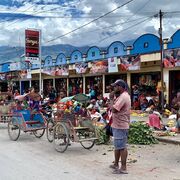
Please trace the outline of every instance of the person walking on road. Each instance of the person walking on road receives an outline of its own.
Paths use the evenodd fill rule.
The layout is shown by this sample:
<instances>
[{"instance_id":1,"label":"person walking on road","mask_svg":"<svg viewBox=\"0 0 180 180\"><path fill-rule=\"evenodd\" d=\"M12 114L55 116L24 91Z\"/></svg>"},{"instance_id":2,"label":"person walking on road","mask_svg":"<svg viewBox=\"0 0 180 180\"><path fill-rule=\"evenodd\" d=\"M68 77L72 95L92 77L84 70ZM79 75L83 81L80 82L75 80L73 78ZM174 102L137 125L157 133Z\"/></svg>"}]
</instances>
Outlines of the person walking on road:
<instances>
[{"instance_id":1,"label":"person walking on road","mask_svg":"<svg viewBox=\"0 0 180 180\"><path fill-rule=\"evenodd\" d=\"M112 121L113 121L111 126L112 128L114 140L114 146L115 148L114 153L115 159L114 164L110 165L110 168L114 169L113 173L118 174L127 174L127 168L126 163L128 154L127 149L128 132L130 120L130 116L131 102L130 96L127 91L128 91L128 85L122 80L120 79L115 81L115 83L111 84L114 88L114 92L118 94L119 94L114 101L114 103L112 109ZM121 157L121 165L119 168L119 161Z\"/></svg>"}]
</instances>

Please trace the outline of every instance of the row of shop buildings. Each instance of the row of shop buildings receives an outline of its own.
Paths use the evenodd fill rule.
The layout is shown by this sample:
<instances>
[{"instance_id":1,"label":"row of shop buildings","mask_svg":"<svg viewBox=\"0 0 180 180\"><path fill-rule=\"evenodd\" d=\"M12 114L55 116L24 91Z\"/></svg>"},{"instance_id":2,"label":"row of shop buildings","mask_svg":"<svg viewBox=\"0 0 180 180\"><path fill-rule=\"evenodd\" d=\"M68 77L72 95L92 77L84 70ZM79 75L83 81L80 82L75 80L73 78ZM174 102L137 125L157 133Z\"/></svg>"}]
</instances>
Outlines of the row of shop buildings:
<instances>
[{"instance_id":1,"label":"row of shop buildings","mask_svg":"<svg viewBox=\"0 0 180 180\"><path fill-rule=\"evenodd\" d=\"M13 86L13 89L19 89L22 94L27 89L32 86L39 88L39 79L42 78L42 90L44 95L48 95L49 87L51 86L55 87L58 92L63 91L67 92L67 96L79 93L89 93L89 88L94 87L96 88L99 94L108 95L108 86L117 79L124 79L131 87L137 84L140 89L140 91L145 92L149 95L154 95L157 91L157 89L161 89L161 71L160 40L156 35L150 34L144 34L135 40L131 46L125 46L122 42L118 41L114 42L106 49L101 50L100 48L93 46L85 54L77 50L76 50L68 57L64 54L60 53L55 59L49 55L42 61L43 63L40 69L40 64L29 64L29 62L19 62L7 63L0 65L0 83L1 91L7 91L7 86L9 85ZM174 93L180 92L180 30L178 30L168 39L163 39L163 62L164 66L163 70L164 90L167 101L170 103Z\"/></svg>"}]
</instances>

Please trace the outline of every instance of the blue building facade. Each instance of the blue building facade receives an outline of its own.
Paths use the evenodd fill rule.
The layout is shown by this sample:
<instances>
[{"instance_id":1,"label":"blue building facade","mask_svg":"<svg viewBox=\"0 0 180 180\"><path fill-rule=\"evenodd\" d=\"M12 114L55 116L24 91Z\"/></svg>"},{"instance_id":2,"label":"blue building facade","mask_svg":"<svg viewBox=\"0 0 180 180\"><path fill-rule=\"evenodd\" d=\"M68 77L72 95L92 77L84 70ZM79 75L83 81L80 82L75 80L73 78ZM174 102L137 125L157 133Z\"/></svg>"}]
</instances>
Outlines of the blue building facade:
<instances>
[{"instance_id":1,"label":"blue building facade","mask_svg":"<svg viewBox=\"0 0 180 180\"><path fill-rule=\"evenodd\" d=\"M78 63L85 62L89 63L90 62L100 61L106 59L114 57L128 56L135 55L148 55L155 54L160 52L160 41L159 37L153 34L144 34L136 39L130 46L126 46L125 44L120 41L116 41L112 43L106 48L102 50L100 47L94 46L89 48L86 53L83 53L78 50L73 51L70 56L62 53L58 54L56 58L54 58L50 55L44 58L42 68L52 67L64 65L68 64L71 65ZM87 77L84 77L84 75L75 75L73 77L80 76L77 82L85 83L89 81L90 83L85 85L79 84L77 86L83 86L83 88L87 88L91 83L93 80L96 84L96 81L102 83L108 81L117 75L117 78L123 78L132 84L132 79L133 74L137 72L130 73L132 72L120 72L114 74L108 73L104 75L102 74L92 75L91 74L91 78ZM167 43L167 49L173 49L180 48L180 30L177 30L169 39ZM10 71L9 67L11 63L5 63L0 66L0 73L6 73ZM31 67L32 71L40 68L40 65L33 64ZM159 73L160 71L160 65L154 61L154 64L156 64L155 70ZM56 78L61 78L62 81L65 78L71 78L70 82L74 82L71 76L67 77L55 77ZM174 71L179 73L179 67L175 68L168 71ZM23 67L24 70L29 67ZM103 80L99 78L106 78ZM57 81L51 81L52 83ZM105 89L103 89L103 90L105 94ZM88 92L84 90L83 92ZM148 63L148 60L145 62ZM38 80L36 77L36 81ZM141 71L138 72L141 73Z\"/></svg>"}]
</instances>

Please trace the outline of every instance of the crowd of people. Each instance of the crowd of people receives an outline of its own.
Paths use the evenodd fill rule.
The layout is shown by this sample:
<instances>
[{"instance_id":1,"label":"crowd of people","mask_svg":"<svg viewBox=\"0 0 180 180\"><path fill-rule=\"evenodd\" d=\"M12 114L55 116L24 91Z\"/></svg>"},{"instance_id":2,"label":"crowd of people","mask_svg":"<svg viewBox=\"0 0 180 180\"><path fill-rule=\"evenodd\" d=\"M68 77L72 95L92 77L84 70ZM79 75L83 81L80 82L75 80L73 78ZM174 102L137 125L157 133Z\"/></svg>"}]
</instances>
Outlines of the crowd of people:
<instances>
[{"instance_id":1,"label":"crowd of people","mask_svg":"<svg viewBox=\"0 0 180 180\"><path fill-rule=\"evenodd\" d=\"M91 114L100 113L101 109L105 107L106 109L106 113L101 115L102 122L105 122L106 126L105 126L107 134L113 136L114 140L114 148L115 146L114 155L114 163L109 166L113 169L113 173L120 174L124 174L128 173L126 164L127 156L127 148L128 132L130 121L130 114L132 109L136 110L140 110L143 112L149 112L149 120L148 124L153 127L157 129L162 129L161 123L162 117L158 110L158 102L156 99L156 97L144 92L140 92L137 85L132 86L132 98L130 95L128 86L126 82L120 79L114 82L109 88L109 97L103 97L101 93L100 95L94 87L89 88L89 97L90 101L88 102L86 107ZM26 107L38 111L40 107L40 103L43 99L39 94L37 88L31 88L26 90L24 96L27 102ZM177 132L180 132L180 92L178 92L172 100L171 108L172 112L175 112L177 116ZM63 91L57 92L53 86L49 90L48 97L43 97L49 99L50 104L58 103L62 99L66 97L66 92ZM13 98L19 100L17 103L21 102L21 107L25 105L23 100L19 99L21 97L19 91L15 90L13 93L9 91L6 98ZM77 105L74 109L74 111L79 111L81 105L77 103ZM121 165L118 164L121 157Z\"/></svg>"}]
</instances>

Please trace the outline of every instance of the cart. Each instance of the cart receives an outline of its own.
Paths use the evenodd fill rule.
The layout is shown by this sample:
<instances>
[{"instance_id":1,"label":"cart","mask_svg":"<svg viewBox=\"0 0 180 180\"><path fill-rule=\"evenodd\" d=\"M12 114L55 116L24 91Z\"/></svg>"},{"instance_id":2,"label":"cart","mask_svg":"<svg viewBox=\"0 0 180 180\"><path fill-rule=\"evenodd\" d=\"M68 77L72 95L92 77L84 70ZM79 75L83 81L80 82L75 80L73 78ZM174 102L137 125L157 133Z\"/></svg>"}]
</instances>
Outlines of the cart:
<instances>
[{"instance_id":1,"label":"cart","mask_svg":"<svg viewBox=\"0 0 180 180\"><path fill-rule=\"evenodd\" d=\"M9 93L7 93L3 92L5 93L0 93L0 123L8 123L10 119L12 116L11 110L13 105L13 102L8 98L10 97L11 99L12 95Z\"/></svg>"},{"instance_id":2,"label":"cart","mask_svg":"<svg viewBox=\"0 0 180 180\"><path fill-rule=\"evenodd\" d=\"M42 113L38 111L27 109L22 109L18 110L14 108L12 111L11 117L8 123L8 133L11 140L15 141L19 138L21 130L26 133L27 132L31 132L38 138L42 137L45 131L46 127L46 120ZM16 100L18 99L22 100L22 99L27 96L25 95L17 98Z\"/></svg>"},{"instance_id":3,"label":"cart","mask_svg":"<svg viewBox=\"0 0 180 180\"><path fill-rule=\"evenodd\" d=\"M73 142L77 142L81 144L85 149L90 149L94 146L96 139L97 141L96 132L96 122L92 121L90 117L83 117L79 115L72 110L72 111L68 112L62 111L58 111L56 115L55 113L55 118L57 114L58 119L56 117L53 123L52 121L51 128L48 124L49 131L51 130L52 139L55 150L62 153L66 151L70 143L70 141ZM83 94L78 94L71 98L79 102L83 102L83 103L88 100L87 96Z\"/></svg>"}]
</instances>

